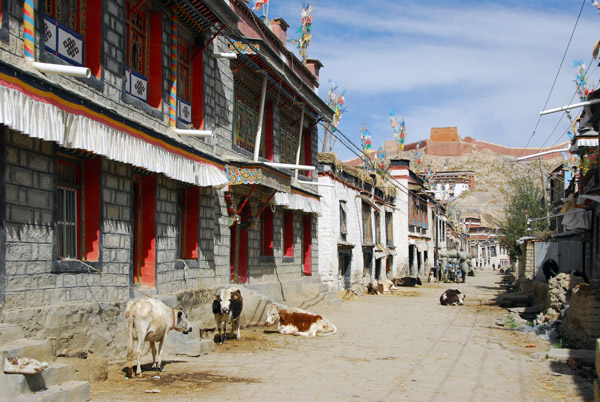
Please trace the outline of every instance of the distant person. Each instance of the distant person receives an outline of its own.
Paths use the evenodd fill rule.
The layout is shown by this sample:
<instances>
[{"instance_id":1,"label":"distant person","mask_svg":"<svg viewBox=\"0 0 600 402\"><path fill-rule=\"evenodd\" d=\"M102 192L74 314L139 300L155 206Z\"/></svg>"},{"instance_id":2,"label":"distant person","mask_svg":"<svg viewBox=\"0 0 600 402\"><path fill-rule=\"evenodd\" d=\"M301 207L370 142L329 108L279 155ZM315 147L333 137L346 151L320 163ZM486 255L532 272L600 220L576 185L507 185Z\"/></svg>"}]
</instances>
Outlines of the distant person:
<instances>
[{"instance_id":1,"label":"distant person","mask_svg":"<svg viewBox=\"0 0 600 402\"><path fill-rule=\"evenodd\" d=\"M495 264L492 264L492 267L495 272Z\"/></svg>"}]
</instances>

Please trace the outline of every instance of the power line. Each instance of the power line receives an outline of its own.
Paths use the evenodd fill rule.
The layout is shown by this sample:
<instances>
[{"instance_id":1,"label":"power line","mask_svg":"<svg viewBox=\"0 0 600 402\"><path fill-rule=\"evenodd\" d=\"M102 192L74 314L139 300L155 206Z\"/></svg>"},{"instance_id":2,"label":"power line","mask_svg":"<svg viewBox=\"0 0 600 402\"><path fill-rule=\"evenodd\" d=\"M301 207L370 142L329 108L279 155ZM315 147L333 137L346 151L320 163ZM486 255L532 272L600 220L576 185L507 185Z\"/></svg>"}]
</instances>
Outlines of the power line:
<instances>
[{"instance_id":1,"label":"power line","mask_svg":"<svg viewBox=\"0 0 600 402\"><path fill-rule=\"evenodd\" d=\"M541 150L555 132L565 115L570 116L568 111L567 112L563 114L562 113L560 118L554 128L548 136L542 145L539 149L540 150ZM592 58L588 64L584 74L588 75L587 74L592 64L594 59ZM577 94L577 90L576 89L567 104L572 104L573 100ZM572 122L571 123L567 129L562 133L565 134L571 126ZM561 137L559 137L557 141L551 146L553 146L557 144ZM594 72L599 68L597 66Z\"/></svg>"},{"instance_id":2,"label":"power line","mask_svg":"<svg viewBox=\"0 0 600 402\"><path fill-rule=\"evenodd\" d=\"M555 77L553 83L549 92L543 108L542 110L545 110L548 104L551 95L553 91L563 64L565 59L577 26L580 19L581 14L587 0L583 0L581 7L571 34ZM541 120L542 115L540 115L534 128L532 133L529 138L524 148L527 148L534 136ZM524 151L521 151L521 156Z\"/></svg>"}]
</instances>

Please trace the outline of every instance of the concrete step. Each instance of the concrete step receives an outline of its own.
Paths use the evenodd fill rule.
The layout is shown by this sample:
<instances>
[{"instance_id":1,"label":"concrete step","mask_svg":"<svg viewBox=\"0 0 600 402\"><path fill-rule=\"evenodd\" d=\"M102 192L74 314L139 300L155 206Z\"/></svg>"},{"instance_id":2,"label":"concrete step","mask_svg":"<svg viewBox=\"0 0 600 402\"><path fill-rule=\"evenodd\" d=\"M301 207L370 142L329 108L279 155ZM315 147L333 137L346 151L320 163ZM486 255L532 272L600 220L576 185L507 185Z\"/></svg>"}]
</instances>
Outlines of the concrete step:
<instances>
[{"instance_id":1,"label":"concrete step","mask_svg":"<svg viewBox=\"0 0 600 402\"><path fill-rule=\"evenodd\" d=\"M0 345L6 343L14 341L20 339L24 338L24 334L21 326L16 324L0 324Z\"/></svg>"},{"instance_id":2,"label":"concrete step","mask_svg":"<svg viewBox=\"0 0 600 402\"><path fill-rule=\"evenodd\" d=\"M33 393L21 395L16 398L10 398L14 401L29 401L52 402L69 402L86 401L89 399L90 389L90 384L85 381L70 381L62 384L49 387L45 390Z\"/></svg>"},{"instance_id":3,"label":"concrete step","mask_svg":"<svg viewBox=\"0 0 600 402\"><path fill-rule=\"evenodd\" d=\"M16 396L29 393L42 391L50 387L71 381L73 378L73 371L71 366L63 363L54 363L40 373L31 375L15 374L10 374L0 373L0 389L2 389L2 396Z\"/></svg>"},{"instance_id":4,"label":"concrete step","mask_svg":"<svg viewBox=\"0 0 600 402\"><path fill-rule=\"evenodd\" d=\"M244 287L240 287L244 303L241 320L241 325L245 327L248 326L263 325L266 319L266 310L273 301L269 298L251 289Z\"/></svg>"},{"instance_id":5,"label":"concrete step","mask_svg":"<svg viewBox=\"0 0 600 402\"><path fill-rule=\"evenodd\" d=\"M51 344L46 341L26 339L20 339L2 344L0 344L0 371L3 372L4 368L4 359L10 357L16 357L18 358L23 357L32 358L42 362L52 362L53 358L53 353Z\"/></svg>"},{"instance_id":6,"label":"concrete step","mask_svg":"<svg viewBox=\"0 0 600 402\"><path fill-rule=\"evenodd\" d=\"M211 339L199 339L199 330L200 326L199 325L193 328L194 337L190 337L192 334L185 335L176 331L170 331L166 338L164 346L164 353L170 354L181 355L192 357L196 357L210 353L214 351L214 341Z\"/></svg>"},{"instance_id":7,"label":"concrete step","mask_svg":"<svg viewBox=\"0 0 600 402\"><path fill-rule=\"evenodd\" d=\"M73 369L71 365L60 363L51 363L49 367L40 373L35 375L27 376L30 390L36 392L52 386L68 382L73 380Z\"/></svg>"},{"instance_id":8,"label":"concrete step","mask_svg":"<svg viewBox=\"0 0 600 402\"><path fill-rule=\"evenodd\" d=\"M337 292L326 292L324 295L324 300L329 300L336 299L337 297Z\"/></svg>"},{"instance_id":9,"label":"concrete step","mask_svg":"<svg viewBox=\"0 0 600 402\"><path fill-rule=\"evenodd\" d=\"M548 359L567 363L572 357L575 361L584 365L593 366L595 365L596 352L595 350L575 349L567 349L551 348L548 353Z\"/></svg>"},{"instance_id":10,"label":"concrete step","mask_svg":"<svg viewBox=\"0 0 600 402\"><path fill-rule=\"evenodd\" d=\"M330 307L338 307L342 306L343 302L342 299L338 298L333 298L335 299L331 299L325 300L325 306Z\"/></svg>"},{"instance_id":11,"label":"concrete step","mask_svg":"<svg viewBox=\"0 0 600 402\"><path fill-rule=\"evenodd\" d=\"M309 284L305 284L303 287L303 291L311 291L317 293L325 293L329 291L329 287L325 284L321 283L311 283Z\"/></svg>"}]
</instances>

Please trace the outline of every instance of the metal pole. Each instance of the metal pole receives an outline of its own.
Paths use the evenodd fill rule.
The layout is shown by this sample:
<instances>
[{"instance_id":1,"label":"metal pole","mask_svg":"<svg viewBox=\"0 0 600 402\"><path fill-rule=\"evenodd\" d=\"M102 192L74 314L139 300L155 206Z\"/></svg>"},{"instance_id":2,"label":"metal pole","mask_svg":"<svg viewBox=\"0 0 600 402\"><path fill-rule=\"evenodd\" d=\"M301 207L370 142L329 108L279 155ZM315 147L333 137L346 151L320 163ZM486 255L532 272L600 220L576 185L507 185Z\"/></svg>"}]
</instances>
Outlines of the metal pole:
<instances>
[{"instance_id":1,"label":"metal pole","mask_svg":"<svg viewBox=\"0 0 600 402\"><path fill-rule=\"evenodd\" d=\"M298 145L296 155L296 165L299 165L300 154L301 150L302 142L303 130L304 114L304 110L303 106L301 110L300 125L299 130ZM299 179L298 178L298 169L295 169L295 180Z\"/></svg>"},{"instance_id":2,"label":"metal pole","mask_svg":"<svg viewBox=\"0 0 600 402\"><path fill-rule=\"evenodd\" d=\"M258 163L258 159L260 147L261 136L263 120L266 96L267 82L267 78L266 73L263 77L261 92L261 96L259 114L257 131L255 139L254 157L254 161Z\"/></svg>"},{"instance_id":3,"label":"metal pole","mask_svg":"<svg viewBox=\"0 0 600 402\"><path fill-rule=\"evenodd\" d=\"M596 99L594 100L588 101L569 105L553 109L551 109L540 112L540 115L544 115L559 112L576 108L594 104L599 103L600 103L600 99Z\"/></svg>"}]
</instances>

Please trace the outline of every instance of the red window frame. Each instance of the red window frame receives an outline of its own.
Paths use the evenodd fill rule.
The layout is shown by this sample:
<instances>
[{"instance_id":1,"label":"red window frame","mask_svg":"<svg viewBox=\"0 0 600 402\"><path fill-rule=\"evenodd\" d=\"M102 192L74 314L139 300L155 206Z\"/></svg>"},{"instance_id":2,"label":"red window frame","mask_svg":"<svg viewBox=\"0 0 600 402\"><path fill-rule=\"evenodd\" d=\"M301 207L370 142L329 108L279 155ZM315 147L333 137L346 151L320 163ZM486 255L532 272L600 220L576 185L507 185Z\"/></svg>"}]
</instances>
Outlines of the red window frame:
<instances>
[{"instance_id":1,"label":"red window frame","mask_svg":"<svg viewBox=\"0 0 600 402\"><path fill-rule=\"evenodd\" d=\"M284 231L283 235L284 257L293 257L294 255L293 227L294 223L293 212L289 211L284 211Z\"/></svg>"},{"instance_id":2,"label":"red window frame","mask_svg":"<svg viewBox=\"0 0 600 402\"><path fill-rule=\"evenodd\" d=\"M201 47L193 46L194 34L186 29L183 25L179 27L178 45L177 84L177 94L178 98L192 105L191 124L194 129L204 129L204 114L203 61L203 54Z\"/></svg>"},{"instance_id":3,"label":"red window frame","mask_svg":"<svg viewBox=\"0 0 600 402\"><path fill-rule=\"evenodd\" d=\"M127 49L126 62L128 67L140 74L147 77L149 74L149 31L150 25L149 18L149 14L142 5L138 4L144 0L128 0L126 14L127 42Z\"/></svg>"},{"instance_id":4,"label":"red window frame","mask_svg":"<svg viewBox=\"0 0 600 402\"><path fill-rule=\"evenodd\" d=\"M178 42L177 86L177 97L192 104L192 99L191 95L192 91L192 81L193 79L190 73L192 68L191 49L186 43Z\"/></svg>"},{"instance_id":5,"label":"red window frame","mask_svg":"<svg viewBox=\"0 0 600 402\"><path fill-rule=\"evenodd\" d=\"M59 154L56 160L57 166L57 186L59 193L56 206L57 216L57 246L59 259L77 259L91 261L97 261L99 257L100 217L100 180L101 158L80 159ZM67 224L64 212L67 200L60 194L71 192L75 193L74 227L75 233L74 244L70 247L64 243L66 238L63 234Z\"/></svg>"},{"instance_id":6,"label":"red window frame","mask_svg":"<svg viewBox=\"0 0 600 402\"><path fill-rule=\"evenodd\" d=\"M73 5L76 9L74 15L67 22L59 16L61 0L45 0L45 14L62 23L70 29L84 36L84 65L90 69L92 73L96 78L100 78L101 74L101 58L102 38L101 34L102 18L102 0L72 0ZM0 3L0 20L1 18L1 1Z\"/></svg>"},{"instance_id":7,"label":"red window frame","mask_svg":"<svg viewBox=\"0 0 600 402\"><path fill-rule=\"evenodd\" d=\"M160 108L162 103L162 14L158 11L151 11L145 0L127 0L126 5L126 63L127 67L147 78L148 82L148 91L147 104L155 108ZM135 44L139 47L134 49ZM132 60L134 55L136 60Z\"/></svg>"},{"instance_id":8,"label":"red window frame","mask_svg":"<svg viewBox=\"0 0 600 402\"><path fill-rule=\"evenodd\" d=\"M274 255L273 248L273 213L269 206L262 211L260 220L261 224L261 256L268 256L272 257Z\"/></svg>"}]
</instances>

